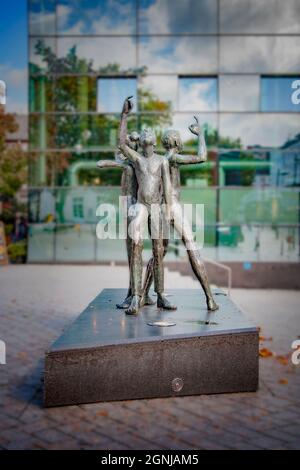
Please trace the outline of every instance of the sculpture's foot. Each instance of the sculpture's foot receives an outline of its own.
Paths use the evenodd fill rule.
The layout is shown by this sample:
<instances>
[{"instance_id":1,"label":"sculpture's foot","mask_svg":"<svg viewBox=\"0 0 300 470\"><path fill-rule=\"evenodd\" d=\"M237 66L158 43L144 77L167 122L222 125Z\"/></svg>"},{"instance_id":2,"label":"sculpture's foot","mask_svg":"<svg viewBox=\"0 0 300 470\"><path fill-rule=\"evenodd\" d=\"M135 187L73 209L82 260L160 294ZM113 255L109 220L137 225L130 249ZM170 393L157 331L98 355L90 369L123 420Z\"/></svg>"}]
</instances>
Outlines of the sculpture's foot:
<instances>
[{"instance_id":1,"label":"sculpture's foot","mask_svg":"<svg viewBox=\"0 0 300 470\"><path fill-rule=\"evenodd\" d=\"M160 294L158 294L157 301L157 306L158 308L162 308L168 310L176 310L177 308L178 307L174 305L169 302L164 295Z\"/></svg>"},{"instance_id":2,"label":"sculpture's foot","mask_svg":"<svg viewBox=\"0 0 300 470\"><path fill-rule=\"evenodd\" d=\"M154 305L155 303L155 301L148 295L150 294L144 294L146 295L142 295L140 302L140 307L147 305Z\"/></svg>"},{"instance_id":3,"label":"sculpture's foot","mask_svg":"<svg viewBox=\"0 0 300 470\"><path fill-rule=\"evenodd\" d=\"M116 304L116 307L119 309L125 309L129 308L129 307L131 303L132 298L131 296L127 296L129 297L125 298L123 302Z\"/></svg>"},{"instance_id":4,"label":"sculpture's foot","mask_svg":"<svg viewBox=\"0 0 300 470\"><path fill-rule=\"evenodd\" d=\"M211 298L207 300L207 309L211 311L214 311L219 309L219 307L217 303L215 302L213 298Z\"/></svg>"},{"instance_id":5,"label":"sculpture's foot","mask_svg":"<svg viewBox=\"0 0 300 470\"><path fill-rule=\"evenodd\" d=\"M140 301L139 296L135 295L133 296L132 297L131 302L129 308L124 312L128 315L137 315L139 310L139 305Z\"/></svg>"}]
</instances>

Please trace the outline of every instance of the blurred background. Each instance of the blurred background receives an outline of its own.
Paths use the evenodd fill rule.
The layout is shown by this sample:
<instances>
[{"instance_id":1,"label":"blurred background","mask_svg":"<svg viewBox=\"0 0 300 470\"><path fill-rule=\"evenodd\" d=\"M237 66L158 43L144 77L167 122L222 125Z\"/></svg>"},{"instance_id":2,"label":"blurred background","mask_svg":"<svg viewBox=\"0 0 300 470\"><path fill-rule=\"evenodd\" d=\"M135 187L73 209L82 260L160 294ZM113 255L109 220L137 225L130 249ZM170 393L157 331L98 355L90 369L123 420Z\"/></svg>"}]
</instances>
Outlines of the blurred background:
<instances>
[{"instance_id":1,"label":"blurred background","mask_svg":"<svg viewBox=\"0 0 300 470\"><path fill-rule=\"evenodd\" d=\"M184 153L197 153L197 142L188 130L194 115L198 116L208 147L208 162L181 169L182 201L205 204L205 246L202 254L209 260L224 264L232 269L234 286L299 288L300 99L292 100L300 84L300 4L299 0L242 0L28 0L19 0L11 5L3 5L3 17L13 19L14 27L7 21L1 33L0 79L7 83L6 104L1 104L0 167L1 218L5 225L10 262L47 263L126 263L125 241L96 239L96 207L102 202L118 203L121 174L119 170L97 171L96 162L100 159L114 158L122 102L128 96L133 94L135 106L128 122L130 131L149 126L155 129L158 138L158 152L162 151L159 138L164 128L172 127L179 130L184 140ZM186 271L185 254L178 243L172 243L167 258L168 265L182 272ZM210 278L217 283L224 283L224 270L210 263Z\"/></svg>"}]
</instances>

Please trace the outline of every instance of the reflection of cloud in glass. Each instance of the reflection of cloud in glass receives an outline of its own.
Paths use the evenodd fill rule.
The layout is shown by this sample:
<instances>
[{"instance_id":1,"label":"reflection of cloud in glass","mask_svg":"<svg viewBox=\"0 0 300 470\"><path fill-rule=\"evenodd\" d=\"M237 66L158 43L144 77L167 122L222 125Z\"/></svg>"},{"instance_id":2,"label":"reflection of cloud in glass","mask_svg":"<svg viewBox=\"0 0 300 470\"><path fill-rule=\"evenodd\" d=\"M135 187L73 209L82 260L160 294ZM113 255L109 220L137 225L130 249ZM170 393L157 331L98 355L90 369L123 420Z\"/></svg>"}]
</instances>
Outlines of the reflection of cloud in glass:
<instances>
[{"instance_id":1,"label":"reflection of cloud in glass","mask_svg":"<svg viewBox=\"0 0 300 470\"><path fill-rule=\"evenodd\" d=\"M232 75L222 76L222 74L219 78L220 111L259 111L259 76L248 75Z\"/></svg>"},{"instance_id":2,"label":"reflection of cloud in glass","mask_svg":"<svg viewBox=\"0 0 300 470\"><path fill-rule=\"evenodd\" d=\"M291 100L292 91L292 83L298 77L262 77L261 82L261 94L262 104L261 102L262 111L279 111L300 112L300 107L293 104Z\"/></svg>"},{"instance_id":3,"label":"reflection of cloud in glass","mask_svg":"<svg viewBox=\"0 0 300 470\"><path fill-rule=\"evenodd\" d=\"M97 99L97 112L121 112L122 107L125 99L129 96L133 96L133 101L136 111L136 79L132 78L101 78L98 80Z\"/></svg>"},{"instance_id":4,"label":"reflection of cloud in glass","mask_svg":"<svg viewBox=\"0 0 300 470\"><path fill-rule=\"evenodd\" d=\"M299 0L283 0L285 1L271 0L266 1L258 0L222 0L220 3L220 25L221 33L260 33L264 34L273 33L300 33L300 4Z\"/></svg>"},{"instance_id":5,"label":"reflection of cloud in glass","mask_svg":"<svg viewBox=\"0 0 300 470\"><path fill-rule=\"evenodd\" d=\"M158 73L166 72L167 73L216 73L217 69L217 41L216 37L174 37L170 38L160 37L141 37L139 51L139 66L147 66L149 72Z\"/></svg>"},{"instance_id":6,"label":"reflection of cloud in glass","mask_svg":"<svg viewBox=\"0 0 300 470\"><path fill-rule=\"evenodd\" d=\"M57 7L58 32L61 34L130 34L136 32L136 4L135 0L59 0Z\"/></svg>"},{"instance_id":7,"label":"reflection of cloud in glass","mask_svg":"<svg viewBox=\"0 0 300 470\"><path fill-rule=\"evenodd\" d=\"M140 0L140 34L162 34L215 33L217 32L217 0Z\"/></svg>"},{"instance_id":8,"label":"reflection of cloud in glass","mask_svg":"<svg viewBox=\"0 0 300 470\"><path fill-rule=\"evenodd\" d=\"M242 143L244 147L259 145L267 147L280 147L289 139L299 133L300 123L300 116L296 115L278 114L220 114L220 135L224 137L229 137L233 139L241 138Z\"/></svg>"},{"instance_id":9,"label":"reflection of cloud in glass","mask_svg":"<svg viewBox=\"0 0 300 470\"><path fill-rule=\"evenodd\" d=\"M47 0L43 1L39 0L29 0L29 29L31 34L55 34L55 2L52 0Z\"/></svg>"},{"instance_id":10,"label":"reflection of cloud in glass","mask_svg":"<svg viewBox=\"0 0 300 470\"><path fill-rule=\"evenodd\" d=\"M194 77L192 78L180 78L179 83L179 110L184 111L215 111L217 108L217 78L206 78Z\"/></svg>"},{"instance_id":11,"label":"reflection of cloud in glass","mask_svg":"<svg viewBox=\"0 0 300 470\"><path fill-rule=\"evenodd\" d=\"M173 122L171 127L179 131L183 140L183 141L187 141L196 137L189 131L188 126L195 122L193 113L182 114L176 113L173 116ZM213 129L217 128L217 114L206 114L202 113L197 115L197 119L198 117L200 127L204 128Z\"/></svg>"},{"instance_id":12,"label":"reflection of cloud in glass","mask_svg":"<svg viewBox=\"0 0 300 470\"><path fill-rule=\"evenodd\" d=\"M239 73L242 71L245 73L280 73L284 70L285 73L292 72L299 72L299 59L300 37L279 37L231 37L221 36L220 45L220 68L222 72Z\"/></svg>"},{"instance_id":13,"label":"reflection of cloud in glass","mask_svg":"<svg viewBox=\"0 0 300 470\"><path fill-rule=\"evenodd\" d=\"M163 102L169 102L172 104L172 108L175 109L176 107L177 85L177 77L171 76L157 76L149 75L151 76L140 77L140 91L150 91L151 94L156 97Z\"/></svg>"},{"instance_id":14,"label":"reflection of cloud in glass","mask_svg":"<svg viewBox=\"0 0 300 470\"><path fill-rule=\"evenodd\" d=\"M57 42L58 54L59 57L65 57L72 47L76 46L77 56L88 61L93 59L94 70L105 67L109 64L118 64L123 70L136 67L135 42L135 38L124 38L120 39L115 37L104 37L102 38L96 37L92 40L89 38L59 38Z\"/></svg>"}]
</instances>

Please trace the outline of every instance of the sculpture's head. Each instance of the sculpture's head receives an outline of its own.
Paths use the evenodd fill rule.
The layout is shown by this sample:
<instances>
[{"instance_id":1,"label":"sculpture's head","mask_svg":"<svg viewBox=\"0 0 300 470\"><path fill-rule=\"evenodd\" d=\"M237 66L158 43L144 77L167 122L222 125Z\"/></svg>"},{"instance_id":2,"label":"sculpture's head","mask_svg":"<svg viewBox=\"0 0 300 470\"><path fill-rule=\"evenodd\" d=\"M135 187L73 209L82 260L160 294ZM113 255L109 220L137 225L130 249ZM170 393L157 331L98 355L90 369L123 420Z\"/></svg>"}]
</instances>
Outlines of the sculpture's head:
<instances>
[{"instance_id":1,"label":"sculpture's head","mask_svg":"<svg viewBox=\"0 0 300 470\"><path fill-rule=\"evenodd\" d=\"M128 146L134 150L137 150L139 146L140 138L138 132L134 131L127 135L126 139L126 143Z\"/></svg>"},{"instance_id":2,"label":"sculpture's head","mask_svg":"<svg viewBox=\"0 0 300 470\"><path fill-rule=\"evenodd\" d=\"M146 128L141 132L140 137L140 145L143 147L148 145L152 145L155 146L156 144L156 137L152 129Z\"/></svg>"},{"instance_id":3,"label":"sculpture's head","mask_svg":"<svg viewBox=\"0 0 300 470\"><path fill-rule=\"evenodd\" d=\"M167 150L173 149L177 149L178 153L182 151L183 146L179 131L171 129L165 130L161 138L162 143L163 147Z\"/></svg>"}]
</instances>

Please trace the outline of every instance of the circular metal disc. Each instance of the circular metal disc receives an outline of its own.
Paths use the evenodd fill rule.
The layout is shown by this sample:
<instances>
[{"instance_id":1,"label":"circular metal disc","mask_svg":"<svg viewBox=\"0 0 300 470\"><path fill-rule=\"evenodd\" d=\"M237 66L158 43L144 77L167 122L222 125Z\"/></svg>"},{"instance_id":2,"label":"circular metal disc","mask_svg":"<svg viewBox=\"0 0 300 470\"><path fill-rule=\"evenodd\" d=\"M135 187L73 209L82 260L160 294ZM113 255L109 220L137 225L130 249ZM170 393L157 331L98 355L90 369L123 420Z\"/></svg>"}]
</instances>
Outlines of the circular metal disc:
<instances>
[{"instance_id":1,"label":"circular metal disc","mask_svg":"<svg viewBox=\"0 0 300 470\"><path fill-rule=\"evenodd\" d=\"M159 321L150 322L146 323L150 326L166 327L175 326L176 324L175 322L163 320L157 320Z\"/></svg>"}]
</instances>

